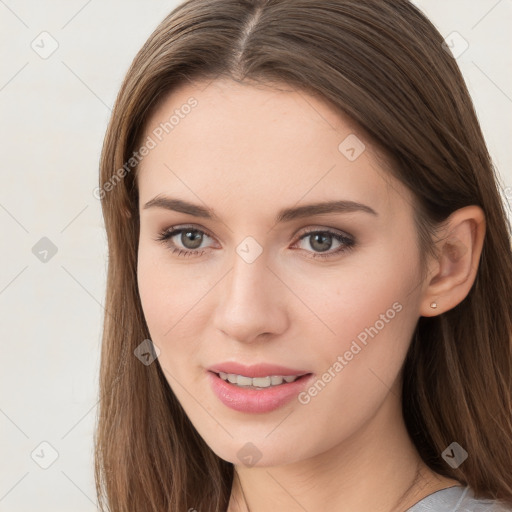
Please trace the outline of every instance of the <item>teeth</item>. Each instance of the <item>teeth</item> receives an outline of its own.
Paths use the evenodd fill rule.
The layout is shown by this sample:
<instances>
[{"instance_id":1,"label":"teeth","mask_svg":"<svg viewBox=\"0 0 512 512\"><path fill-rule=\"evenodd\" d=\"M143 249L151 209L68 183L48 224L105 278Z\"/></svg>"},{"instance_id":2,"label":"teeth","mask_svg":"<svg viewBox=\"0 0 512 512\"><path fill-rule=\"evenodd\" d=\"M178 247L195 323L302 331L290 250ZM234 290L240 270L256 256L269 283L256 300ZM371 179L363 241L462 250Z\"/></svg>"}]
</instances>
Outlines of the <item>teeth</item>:
<instances>
[{"instance_id":1,"label":"teeth","mask_svg":"<svg viewBox=\"0 0 512 512\"><path fill-rule=\"evenodd\" d=\"M282 383L284 378L279 376L272 376L270 377L271 381L271 385L278 385Z\"/></svg>"},{"instance_id":2,"label":"teeth","mask_svg":"<svg viewBox=\"0 0 512 512\"><path fill-rule=\"evenodd\" d=\"M250 387L265 388L280 385L284 383L290 383L298 379L300 376L271 376L252 378L240 375L232 374L228 374L223 372L219 372L219 376L224 380L236 385L243 387Z\"/></svg>"}]
</instances>

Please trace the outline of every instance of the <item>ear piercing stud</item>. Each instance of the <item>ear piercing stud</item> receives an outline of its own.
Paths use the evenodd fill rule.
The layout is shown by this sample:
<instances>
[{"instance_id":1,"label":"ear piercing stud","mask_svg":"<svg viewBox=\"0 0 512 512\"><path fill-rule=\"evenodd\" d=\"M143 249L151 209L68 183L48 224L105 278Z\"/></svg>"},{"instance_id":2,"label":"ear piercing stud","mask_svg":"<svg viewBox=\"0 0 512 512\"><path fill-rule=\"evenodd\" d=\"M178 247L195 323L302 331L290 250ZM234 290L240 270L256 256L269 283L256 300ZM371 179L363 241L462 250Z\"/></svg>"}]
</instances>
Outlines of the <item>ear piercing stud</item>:
<instances>
[{"instance_id":1,"label":"ear piercing stud","mask_svg":"<svg viewBox=\"0 0 512 512\"><path fill-rule=\"evenodd\" d=\"M437 304L436 302L432 302L430 305L430 306L432 309L436 309L437 308Z\"/></svg>"}]
</instances>

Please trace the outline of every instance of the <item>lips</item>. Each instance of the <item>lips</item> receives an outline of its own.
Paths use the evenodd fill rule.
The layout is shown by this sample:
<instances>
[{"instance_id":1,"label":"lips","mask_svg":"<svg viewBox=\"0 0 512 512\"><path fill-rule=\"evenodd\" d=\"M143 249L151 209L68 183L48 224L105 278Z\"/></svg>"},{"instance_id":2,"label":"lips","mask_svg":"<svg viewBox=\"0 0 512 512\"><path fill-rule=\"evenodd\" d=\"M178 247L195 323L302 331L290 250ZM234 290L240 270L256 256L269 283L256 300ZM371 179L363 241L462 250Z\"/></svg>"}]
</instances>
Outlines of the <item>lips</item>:
<instances>
[{"instance_id":1,"label":"lips","mask_svg":"<svg viewBox=\"0 0 512 512\"><path fill-rule=\"evenodd\" d=\"M224 405L236 411L247 413L264 413L272 411L288 403L302 391L311 381L313 374L302 369L292 368L264 363L248 366L233 362L225 362L208 368L207 374L212 391ZM221 373L225 376L227 374L242 376L248 379L261 379L274 376L290 377L294 376L298 378L290 382L284 381L279 385L264 387L241 386L223 379Z\"/></svg>"},{"instance_id":2,"label":"lips","mask_svg":"<svg viewBox=\"0 0 512 512\"><path fill-rule=\"evenodd\" d=\"M260 363L248 366L234 362L223 362L206 369L212 372L218 374L221 372L228 374L242 375L247 377L254 378L280 375L281 376L301 376L310 373L309 371L302 369L298 369L290 368L278 365L264 363Z\"/></svg>"}]
</instances>

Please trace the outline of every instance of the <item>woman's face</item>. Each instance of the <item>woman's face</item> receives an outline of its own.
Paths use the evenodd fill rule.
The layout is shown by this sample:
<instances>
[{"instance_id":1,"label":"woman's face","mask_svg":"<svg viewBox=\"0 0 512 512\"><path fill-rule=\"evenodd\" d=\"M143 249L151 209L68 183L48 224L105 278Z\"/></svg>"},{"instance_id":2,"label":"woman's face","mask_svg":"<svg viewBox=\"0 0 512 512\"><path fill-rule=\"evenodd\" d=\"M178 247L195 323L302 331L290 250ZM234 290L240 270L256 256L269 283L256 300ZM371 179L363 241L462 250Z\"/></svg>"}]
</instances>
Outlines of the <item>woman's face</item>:
<instances>
[{"instance_id":1,"label":"woman's face","mask_svg":"<svg viewBox=\"0 0 512 512\"><path fill-rule=\"evenodd\" d=\"M418 319L424 285L419 279L419 259L411 194L385 171L366 140L324 102L305 93L218 80L207 85L196 83L175 90L151 117L145 136L138 179L141 224L138 258L138 282L144 314L167 381L200 435L218 456L236 464L271 466L307 459L338 446L369 425L384 404L399 401L399 373ZM392 428L400 419L398 406L395 415L382 421L381 428ZM337 203L337 207L309 207L322 203ZM228 373L235 384L224 381Z\"/></svg>"}]
</instances>

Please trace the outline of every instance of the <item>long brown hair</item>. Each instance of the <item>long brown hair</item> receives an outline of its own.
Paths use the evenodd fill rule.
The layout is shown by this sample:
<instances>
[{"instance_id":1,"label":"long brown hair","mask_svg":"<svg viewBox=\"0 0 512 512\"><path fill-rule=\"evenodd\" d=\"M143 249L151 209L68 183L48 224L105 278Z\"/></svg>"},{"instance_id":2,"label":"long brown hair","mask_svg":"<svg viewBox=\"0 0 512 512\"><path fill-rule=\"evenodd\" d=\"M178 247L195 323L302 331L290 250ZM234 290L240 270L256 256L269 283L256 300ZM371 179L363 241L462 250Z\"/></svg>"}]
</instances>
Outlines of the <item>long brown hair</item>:
<instances>
[{"instance_id":1,"label":"long brown hair","mask_svg":"<svg viewBox=\"0 0 512 512\"><path fill-rule=\"evenodd\" d=\"M199 436L171 390L158 363L142 365L133 352L149 335L138 294L136 268L139 225L135 151L141 142L148 117L168 93L187 81L220 77L289 84L298 90L319 96L350 117L386 155L390 173L410 189L415 199L415 218L422 255L432 253L434 228L458 208L477 204L485 212L487 229L476 280L467 297L457 307L435 317L420 317L404 366L403 411L408 431L423 460L433 471L472 487L477 497L499 498L512 505L512 270L511 229L500 193L500 187L466 85L454 58L443 48L443 38L423 14L407 0L189 0L181 4L161 22L135 58L120 89L104 141L100 167L100 189L109 249L107 289L100 376L100 401L95 443L95 476L100 508L120 512L155 512L185 510L226 511L235 469L232 464L219 458ZM455 440L470 454L466 461L455 470L444 461L440 453Z\"/></svg>"}]
</instances>

